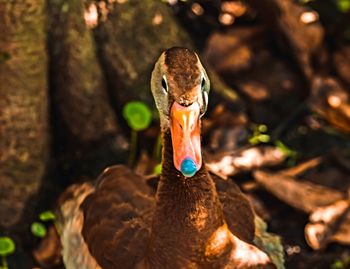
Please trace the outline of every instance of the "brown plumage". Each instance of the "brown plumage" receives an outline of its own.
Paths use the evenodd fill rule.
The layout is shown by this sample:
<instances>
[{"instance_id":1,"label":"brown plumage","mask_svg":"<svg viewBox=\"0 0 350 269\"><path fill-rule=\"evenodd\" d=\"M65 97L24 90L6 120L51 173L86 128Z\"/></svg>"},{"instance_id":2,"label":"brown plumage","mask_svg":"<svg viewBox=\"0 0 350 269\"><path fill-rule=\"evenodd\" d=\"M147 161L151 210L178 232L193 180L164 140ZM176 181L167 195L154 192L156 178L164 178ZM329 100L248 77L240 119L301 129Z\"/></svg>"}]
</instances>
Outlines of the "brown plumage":
<instances>
[{"instance_id":1,"label":"brown plumage","mask_svg":"<svg viewBox=\"0 0 350 269\"><path fill-rule=\"evenodd\" d=\"M193 51L186 49L175 47L170 49L165 52L165 57L164 61L166 66L169 77L174 85L170 88L174 88L178 89L173 92L182 94L188 92L200 82L200 71L198 68L194 68L198 63L198 59L196 55Z\"/></svg>"},{"instance_id":2,"label":"brown plumage","mask_svg":"<svg viewBox=\"0 0 350 269\"><path fill-rule=\"evenodd\" d=\"M119 268L125 269L132 268L158 269L175 268L223 268L232 269L249 268L275 268L266 254L253 245L254 233L254 214L249 202L232 181L213 180L206 170L204 163L192 177L184 176L182 171L175 169L173 161L174 151L171 137L169 112L171 105L170 98L174 102L192 92L193 102L197 102L204 106L201 94L195 95L196 87L200 90L202 75L206 75L196 54L188 49L173 48L162 54L155 67L152 77L152 91L161 115L161 124L163 144L162 172L155 197L152 190L141 176L135 174L125 166L119 165L107 168L98 179L94 186L88 184L71 187L63 200L61 208L62 216L62 241L64 249L64 261L68 269L85 268L102 268L106 269ZM173 83L166 92L160 90L162 74L166 74L169 85ZM205 82L209 83L207 76Z\"/></svg>"}]
</instances>

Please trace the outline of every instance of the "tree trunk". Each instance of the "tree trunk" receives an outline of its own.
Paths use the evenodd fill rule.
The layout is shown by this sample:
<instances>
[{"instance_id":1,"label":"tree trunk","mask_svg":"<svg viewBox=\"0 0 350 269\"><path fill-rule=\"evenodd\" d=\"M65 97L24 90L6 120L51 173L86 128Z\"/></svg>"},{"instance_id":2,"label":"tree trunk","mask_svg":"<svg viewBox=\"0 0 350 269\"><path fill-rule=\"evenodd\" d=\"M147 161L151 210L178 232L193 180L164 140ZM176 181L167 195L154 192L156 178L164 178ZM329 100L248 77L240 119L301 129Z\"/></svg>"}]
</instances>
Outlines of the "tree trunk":
<instances>
[{"instance_id":1,"label":"tree trunk","mask_svg":"<svg viewBox=\"0 0 350 269\"><path fill-rule=\"evenodd\" d=\"M174 46L182 46L193 47L189 37L184 30L180 27L171 11L170 7L160 1L145 1L131 0L120 3L116 1L100 1L105 5L99 5L100 22L95 31L99 47L100 55L106 71L116 99L116 103L120 106L128 101L135 99L141 100L152 106L154 103L151 93L149 84L151 72L155 62L164 49Z\"/></svg>"},{"instance_id":2,"label":"tree trunk","mask_svg":"<svg viewBox=\"0 0 350 269\"><path fill-rule=\"evenodd\" d=\"M90 31L87 27L84 20L84 10L83 1L79 0L52 0L48 2L49 32L50 72L51 83L54 103L54 108L57 113L58 124L63 135L74 143L85 143L101 140L110 134L114 134L117 130L116 120L108 99L104 78L98 61L95 52L95 45L94 40Z\"/></svg>"},{"instance_id":3,"label":"tree trunk","mask_svg":"<svg viewBox=\"0 0 350 269\"><path fill-rule=\"evenodd\" d=\"M8 228L17 223L28 200L37 192L44 174L48 153L48 149L47 76L47 68L45 22L45 0L34 0L12 1L0 0L0 7L0 102L0 227Z\"/></svg>"}]
</instances>

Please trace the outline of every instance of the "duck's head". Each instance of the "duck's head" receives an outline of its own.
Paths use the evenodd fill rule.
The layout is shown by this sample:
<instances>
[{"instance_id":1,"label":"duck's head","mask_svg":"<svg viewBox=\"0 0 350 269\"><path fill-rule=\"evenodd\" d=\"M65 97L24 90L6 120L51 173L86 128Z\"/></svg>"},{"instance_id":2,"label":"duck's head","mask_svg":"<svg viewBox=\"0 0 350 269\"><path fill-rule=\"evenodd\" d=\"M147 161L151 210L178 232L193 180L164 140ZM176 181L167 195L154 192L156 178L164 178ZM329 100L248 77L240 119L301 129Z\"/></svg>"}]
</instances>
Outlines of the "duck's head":
<instances>
[{"instance_id":1,"label":"duck's head","mask_svg":"<svg viewBox=\"0 0 350 269\"><path fill-rule=\"evenodd\" d=\"M186 48L174 47L164 51L156 63L152 74L151 87L155 102L160 114L161 129L164 132L170 131L171 135L173 151L173 161L175 168L181 172L186 177L191 177L202 167L202 161L200 137L200 119L205 113L207 108L210 83L205 70L202 65L196 53Z\"/></svg>"}]
</instances>

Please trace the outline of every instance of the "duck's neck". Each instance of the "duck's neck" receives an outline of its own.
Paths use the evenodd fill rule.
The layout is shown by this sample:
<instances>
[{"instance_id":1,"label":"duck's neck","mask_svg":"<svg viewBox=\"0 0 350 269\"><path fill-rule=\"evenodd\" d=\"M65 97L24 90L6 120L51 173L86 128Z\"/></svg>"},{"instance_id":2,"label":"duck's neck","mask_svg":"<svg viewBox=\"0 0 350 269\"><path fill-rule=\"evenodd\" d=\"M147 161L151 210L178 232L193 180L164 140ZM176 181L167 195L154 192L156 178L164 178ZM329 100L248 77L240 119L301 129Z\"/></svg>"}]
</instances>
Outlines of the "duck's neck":
<instances>
[{"instance_id":1,"label":"duck's neck","mask_svg":"<svg viewBox=\"0 0 350 269\"><path fill-rule=\"evenodd\" d=\"M178 265L188 267L182 261L185 263L196 260L196 257L202 256L205 249L205 245L210 237L224 222L220 203L217 194L214 183L208 174L203 163L201 168L193 177L189 178L184 177L174 166L173 161L173 152L170 133L166 131L163 135L163 158L162 173L157 192L156 209L153 222L152 231L152 237L149 252L149 257L154 268L158 265L176 261Z\"/></svg>"}]
</instances>

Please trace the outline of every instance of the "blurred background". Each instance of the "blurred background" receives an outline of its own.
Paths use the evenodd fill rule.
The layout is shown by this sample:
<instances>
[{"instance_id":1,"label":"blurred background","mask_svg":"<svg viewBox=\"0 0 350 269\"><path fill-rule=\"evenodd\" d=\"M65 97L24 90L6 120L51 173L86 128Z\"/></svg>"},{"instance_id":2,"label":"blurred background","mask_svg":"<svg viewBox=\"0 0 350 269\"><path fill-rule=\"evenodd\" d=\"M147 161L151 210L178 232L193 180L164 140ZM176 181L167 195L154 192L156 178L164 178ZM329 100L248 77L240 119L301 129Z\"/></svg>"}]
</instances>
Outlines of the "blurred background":
<instances>
[{"instance_id":1,"label":"blurred background","mask_svg":"<svg viewBox=\"0 0 350 269\"><path fill-rule=\"evenodd\" d=\"M160 173L159 120L149 86L150 76L154 63L164 49L174 46L188 47L198 52L211 81L208 111L202 123L203 151L210 171L229 180L234 180L248 196L257 212L268 224L268 230L281 236L285 251L287 268L350 268L350 190L350 0L248 0L244 1L144 0L30 0L18 1L2 0L0 6L0 255L5 258L9 268L62 268L59 239L55 227L57 200L66 187L74 183L94 180L107 166L118 163L129 164L137 173L152 176Z\"/></svg>"}]
</instances>

